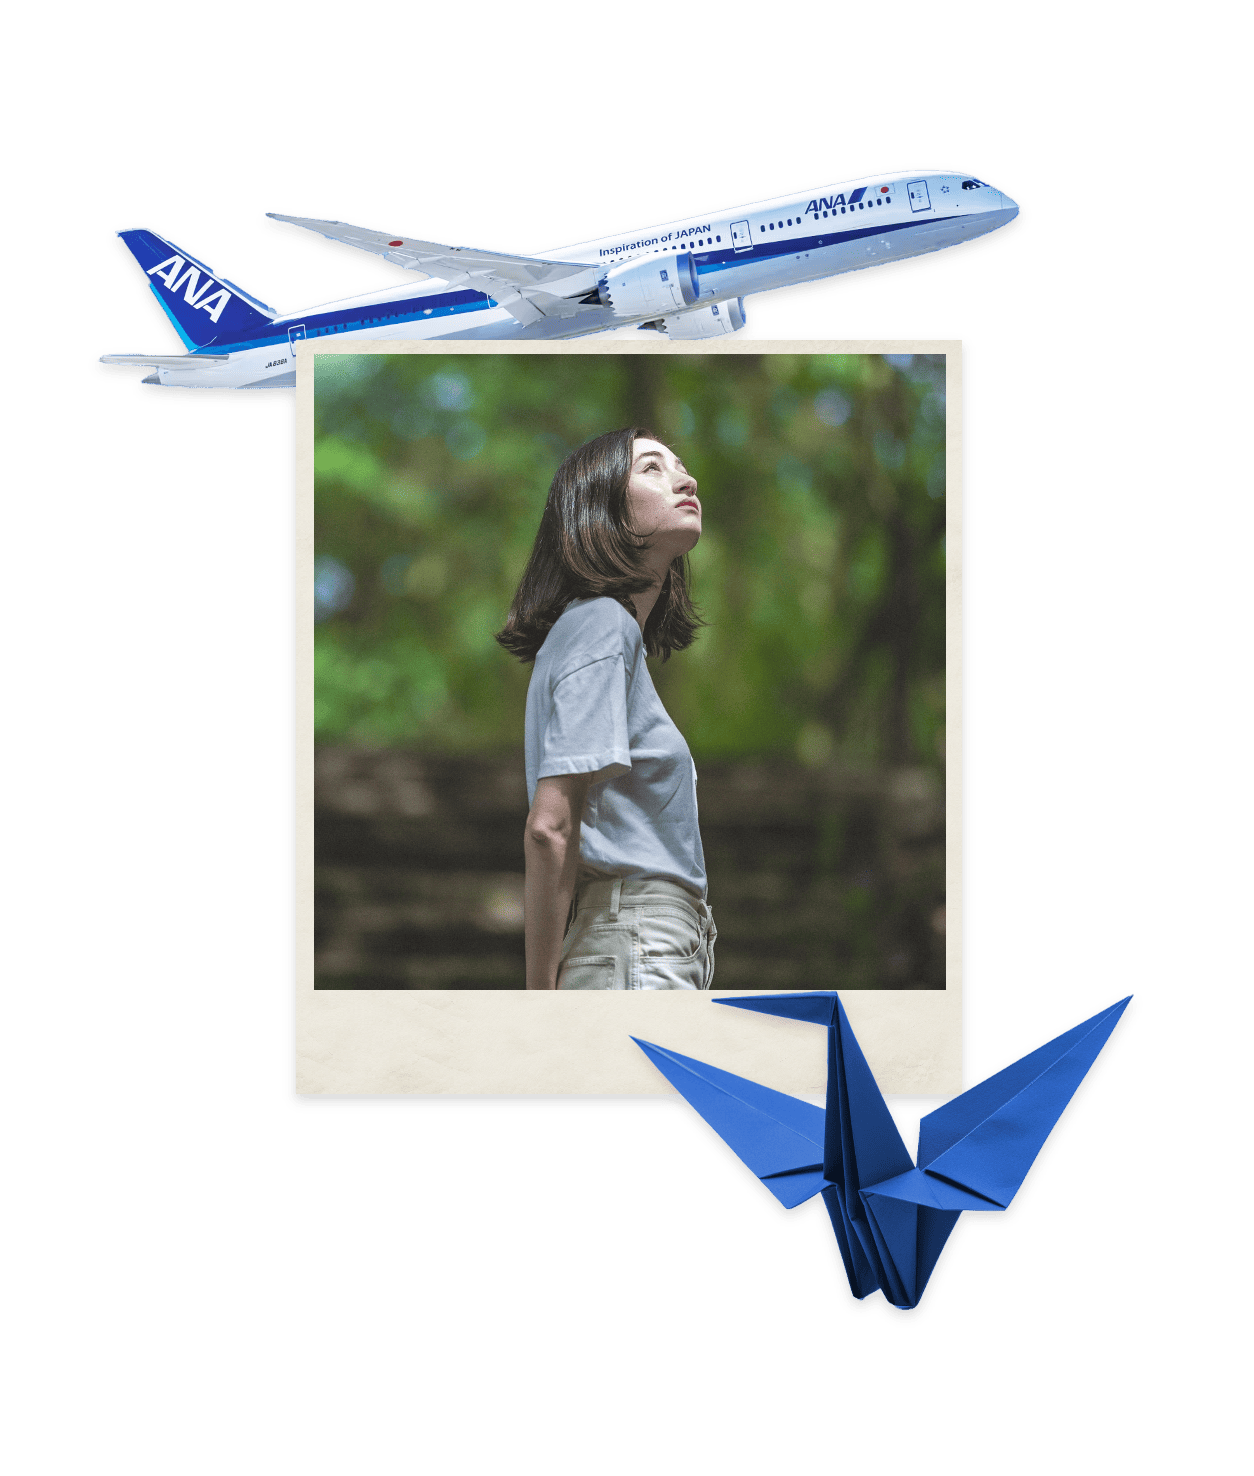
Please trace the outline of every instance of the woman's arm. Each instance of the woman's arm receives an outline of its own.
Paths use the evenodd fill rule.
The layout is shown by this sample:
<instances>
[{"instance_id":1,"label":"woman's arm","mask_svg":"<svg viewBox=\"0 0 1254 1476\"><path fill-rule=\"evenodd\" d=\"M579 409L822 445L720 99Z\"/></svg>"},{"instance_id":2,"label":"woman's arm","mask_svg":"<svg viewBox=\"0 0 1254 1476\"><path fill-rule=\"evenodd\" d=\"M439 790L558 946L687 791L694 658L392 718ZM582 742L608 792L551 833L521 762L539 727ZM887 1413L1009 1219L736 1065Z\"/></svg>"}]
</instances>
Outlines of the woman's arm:
<instances>
[{"instance_id":1,"label":"woman's arm","mask_svg":"<svg viewBox=\"0 0 1254 1476\"><path fill-rule=\"evenodd\" d=\"M580 824L591 776L585 773L540 778L526 824L524 838L525 868L524 912L525 916L526 988L555 990L563 939L576 882L579 854Z\"/></svg>"}]
</instances>

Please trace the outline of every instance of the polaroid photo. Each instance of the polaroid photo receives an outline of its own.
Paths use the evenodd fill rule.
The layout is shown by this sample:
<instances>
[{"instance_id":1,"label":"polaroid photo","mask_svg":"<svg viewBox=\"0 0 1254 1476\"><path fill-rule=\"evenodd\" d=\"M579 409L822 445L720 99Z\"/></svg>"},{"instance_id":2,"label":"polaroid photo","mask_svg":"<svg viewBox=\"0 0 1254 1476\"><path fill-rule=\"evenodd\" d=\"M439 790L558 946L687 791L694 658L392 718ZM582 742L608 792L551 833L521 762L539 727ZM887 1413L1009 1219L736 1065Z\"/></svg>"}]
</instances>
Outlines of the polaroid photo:
<instances>
[{"instance_id":1,"label":"polaroid photo","mask_svg":"<svg viewBox=\"0 0 1254 1476\"><path fill-rule=\"evenodd\" d=\"M314 1094L653 1094L671 1090L630 1039L636 1034L792 1093L822 1094L825 1042L801 1023L709 1007L708 994L837 988L878 1079L889 1093L944 1094L960 1089L960 347L955 343L664 344L616 339L560 347L476 343L298 346L298 1091ZM712 978L623 969L579 975L585 987L526 989L523 836L532 796L523 748L535 644L502 642L556 476L585 465L589 447L657 446L674 475L690 476L701 529L688 554L689 635L647 662L647 678L695 761L699 838L670 869L697 895L702 880L717 933ZM611 625L624 599L599 605Z\"/></svg>"}]
</instances>

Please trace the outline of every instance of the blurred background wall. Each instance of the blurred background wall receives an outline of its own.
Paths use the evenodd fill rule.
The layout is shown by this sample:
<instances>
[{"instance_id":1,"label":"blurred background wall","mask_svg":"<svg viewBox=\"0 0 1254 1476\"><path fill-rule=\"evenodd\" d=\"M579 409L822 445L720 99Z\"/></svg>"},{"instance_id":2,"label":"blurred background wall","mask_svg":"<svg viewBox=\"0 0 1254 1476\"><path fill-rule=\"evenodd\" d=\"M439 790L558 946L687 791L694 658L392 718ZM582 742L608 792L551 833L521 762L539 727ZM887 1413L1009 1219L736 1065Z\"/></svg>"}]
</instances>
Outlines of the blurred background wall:
<instances>
[{"instance_id":1,"label":"blurred background wall","mask_svg":"<svg viewBox=\"0 0 1254 1476\"><path fill-rule=\"evenodd\" d=\"M659 693L692 748L718 941L716 988L944 988L945 360L940 356L459 354L316 357L316 495L317 983L319 988L523 988L522 831L527 807L522 758L523 711L529 671L494 643L530 548L552 474L565 453L596 434L630 423L650 427L681 454L700 484L705 532L692 557L694 596L708 624L690 650L650 666Z\"/></svg>"}]
</instances>

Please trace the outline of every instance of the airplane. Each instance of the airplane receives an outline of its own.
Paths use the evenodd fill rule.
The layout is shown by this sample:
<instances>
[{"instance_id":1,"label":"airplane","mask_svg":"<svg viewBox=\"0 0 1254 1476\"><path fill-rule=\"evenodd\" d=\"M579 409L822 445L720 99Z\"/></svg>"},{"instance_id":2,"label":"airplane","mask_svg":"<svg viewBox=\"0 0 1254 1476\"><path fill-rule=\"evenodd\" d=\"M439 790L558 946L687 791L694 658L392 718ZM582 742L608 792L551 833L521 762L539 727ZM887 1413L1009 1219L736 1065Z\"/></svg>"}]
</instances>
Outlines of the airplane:
<instances>
[{"instance_id":1,"label":"airplane","mask_svg":"<svg viewBox=\"0 0 1254 1476\"><path fill-rule=\"evenodd\" d=\"M270 214L424 275L418 285L393 287L283 316L159 235L147 230L119 231L188 351L184 354L108 354L102 363L151 368L144 384L196 388L283 388L295 386L295 345L302 340L563 340L634 325L682 341L719 338L745 327L744 296L936 251L989 233L1013 220L1019 208L1011 198L973 176L960 173L916 173L879 176L600 238L528 257L455 247L319 219Z\"/></svg>"}]
</instances>

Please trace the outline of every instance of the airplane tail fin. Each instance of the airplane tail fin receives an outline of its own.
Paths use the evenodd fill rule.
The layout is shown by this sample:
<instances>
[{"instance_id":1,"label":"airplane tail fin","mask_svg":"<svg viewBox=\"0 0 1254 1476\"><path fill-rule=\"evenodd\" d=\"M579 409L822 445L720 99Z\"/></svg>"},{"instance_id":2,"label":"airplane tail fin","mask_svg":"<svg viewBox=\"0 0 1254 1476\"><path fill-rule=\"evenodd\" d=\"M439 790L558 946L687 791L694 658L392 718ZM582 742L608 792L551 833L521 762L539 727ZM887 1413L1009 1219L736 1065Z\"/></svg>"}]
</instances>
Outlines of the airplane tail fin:
<instances>
[{"instance_id":1,"label":"airplane tail fin","mask_svg":"<svg viewBox=\"0 0 1254 1476\"><path fill-rule=\"evenodd\" d=\"M213 345L222 346L253 337L277 316L276 312L224 278L218 277L204 263L147 229L118 232L147 276L152 290L189 351Z\"/></svg>"}]
</instances>

